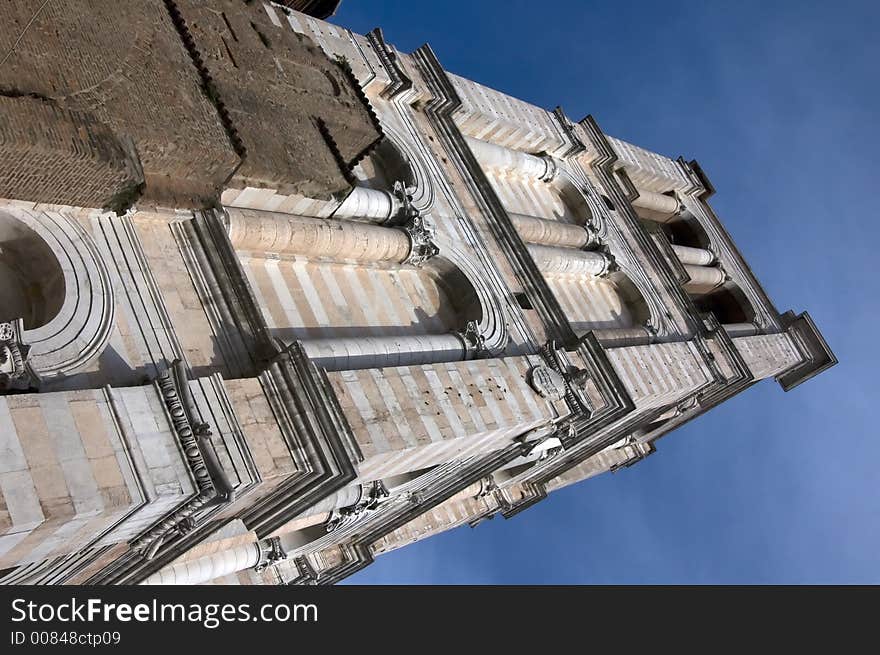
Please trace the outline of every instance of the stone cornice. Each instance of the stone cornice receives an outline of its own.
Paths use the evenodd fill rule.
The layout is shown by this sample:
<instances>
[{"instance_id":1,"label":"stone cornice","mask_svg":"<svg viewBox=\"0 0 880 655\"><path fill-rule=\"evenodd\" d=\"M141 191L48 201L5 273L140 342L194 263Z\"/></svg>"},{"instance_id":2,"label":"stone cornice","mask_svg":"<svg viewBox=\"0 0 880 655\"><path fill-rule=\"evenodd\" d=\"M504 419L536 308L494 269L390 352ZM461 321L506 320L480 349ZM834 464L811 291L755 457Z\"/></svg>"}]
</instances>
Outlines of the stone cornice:
<instances>
[{"instance_id":1,"label":"stone cornice","mask_svg":"<svg viewBox=\"0 0 880 655\"><path fill-rule=\"evenodd\" d=\"M791 336L794 343L804 357L803 363L777 376L776 379L786 392L837 364L838 360L821 334L809 314L805 311L796 316L790 311L781 316L787 333Z\"/></svg>"},{"instance_id":2,"label":"stone cornice","mask_svg":"<svg viewBox=\"0 0 880 655\"><path fill-rule=\"evenodd\" d=\"M330 569L319 572L316 580L308 581L300 578L291 580L290 584L315 583L324 585L335 583L369 565L373 560L371 545L382 537L406 524L414 518L430 510L457 493L521 455L524 447L522 443L514 443L488 456L461 462L450 474L430 481L427 485L420 487L397 499L383 504L355 526L348 526L351 537L336 543L333 547L341 547L344 557L343 563Z\"/></svg>"}]
</instances>

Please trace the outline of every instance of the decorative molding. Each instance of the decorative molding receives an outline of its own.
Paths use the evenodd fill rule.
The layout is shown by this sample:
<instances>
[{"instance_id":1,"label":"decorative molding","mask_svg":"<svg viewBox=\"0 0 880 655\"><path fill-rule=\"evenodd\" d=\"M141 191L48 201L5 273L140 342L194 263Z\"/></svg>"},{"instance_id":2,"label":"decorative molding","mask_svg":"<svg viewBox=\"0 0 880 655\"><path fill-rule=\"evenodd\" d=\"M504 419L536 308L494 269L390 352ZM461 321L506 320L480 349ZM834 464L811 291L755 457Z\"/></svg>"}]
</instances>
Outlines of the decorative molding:
<instances>
[{"instance_id":1,"label":"decorative molding","mask_svg":"<svg viewBox=\"0 0 880 655\"><path fill-rule=\"evenodd\" d=\"M13 321L0 323L0 392L12 390L22 390L34 387L39 383L39 378L33 371L28 361L30 347L24 344L22 336L24 329L22 320L18 319Z\"/></svg>"},{"instance_id":2,"label":"decorative molding","mask_svg":"<svg viewBox=\"0 0 880 655\"><path fill-rule=\"evenodd\" d=\"M171 368L161 372L155 382L156 389L164 402L174 430L199 493L134 540L131 545L132 551L148 560L153 559L165 541L173 535L185 535L196 528L199 522L198 513L213 506L229 504L235 500L235 492L213 450L210 427L205 423L196 419L196 413L189 390L185 366L181 360L176 360Z\"/></svg>"}]
</instances>

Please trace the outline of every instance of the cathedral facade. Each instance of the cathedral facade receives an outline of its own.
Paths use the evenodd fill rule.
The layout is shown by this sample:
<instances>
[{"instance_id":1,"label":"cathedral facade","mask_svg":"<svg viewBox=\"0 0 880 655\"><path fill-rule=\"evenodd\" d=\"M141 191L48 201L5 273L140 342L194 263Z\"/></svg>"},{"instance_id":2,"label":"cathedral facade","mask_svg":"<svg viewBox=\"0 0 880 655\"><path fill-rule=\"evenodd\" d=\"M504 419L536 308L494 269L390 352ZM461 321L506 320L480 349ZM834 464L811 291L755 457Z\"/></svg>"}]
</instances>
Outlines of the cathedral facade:
<instances>
[{"instance_id":1,"label":"cathedral facade","mask_svg":"<svg viewBox=\"0 0 880 655\"><path fill-rule=\"evenodd\" d=\"M543 109L447 72L429 46L401 54L378 29L363 36L323 21L334 3L219 0L82 0L52 3L12 0L3 42L14 45L0 70L0 582L7 584L331 584L366 566L379 555L453 527L517 514L561 487L636 463L654 452L659 437L768 377L788 390L837 362L808 314L777 311L707 202L715 190L697 161L668 158L605 134L592 116L573 122L561 108Z\"/></svg>"}]
</instances>

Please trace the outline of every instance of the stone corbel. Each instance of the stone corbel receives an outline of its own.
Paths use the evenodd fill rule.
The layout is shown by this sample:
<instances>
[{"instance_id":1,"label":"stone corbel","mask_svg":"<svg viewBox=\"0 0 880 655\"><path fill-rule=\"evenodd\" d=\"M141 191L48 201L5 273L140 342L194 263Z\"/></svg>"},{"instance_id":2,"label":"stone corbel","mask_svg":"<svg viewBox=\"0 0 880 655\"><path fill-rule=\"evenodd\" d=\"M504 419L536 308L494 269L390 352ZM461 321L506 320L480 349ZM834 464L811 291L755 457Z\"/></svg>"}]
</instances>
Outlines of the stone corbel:
<instances>
[{"instance_id":1,"label":"stone corbel","mask_svg":"<svg viewBox=\"0 0 880 655\"><path fill-rule=\"evenodd\" d=\"M457 336L461 339L467 351L468 357L475 357L489 352L485 344L485 338L481 332L478 323L473 320L469 320L466 324L463 330L456 332Z\"/></svg>"},{"instance_id":2,"label":"stone corbel","mask_svg":"<svg viewBox=\"0 0 880 655\"><path fill-rule=\"evenodd\" d=\"M362 486L361 497L357 503L333 511L331 516L327 523L327 532L333 532L343 527L357 522L363 517L373 512L390 498L390 493L380 479Z\"/></svg>"},{"instance_id":3,"label":"stone corbel","mask_svg":"<svg viewBox=\"0 0 880 655\"><path fill-rule=\"evenodd\" d=\"M412 193L414 189L406 187L402 181L396 181L393 186L393 193L400 200L401 206L400 215L404 222L399 226L407 235L410 241L410 251L403 263L415 266L421 266L441 251L434 241L435 237L434 226L428 218L421 215L419 210L412 203Z\"/></svg>"},{"instance_id":4,"label":"stone corbel","mask_svg":"<svg viewBox=\"0 0 880 655\"><path fill-rule=\"evenodd\" d=\"M273 537L265 540L266 548L260 562L254 567L254 571L259 574L269 567L273 566L279 562L287 559L287 554L282 547L280 537Z\"/></svg>"},{"instance_id":5,"label":"stone corbel","mask_svg":"<svg viewBox=\"0 0 880 655\"><path fill-rule=\"evenodd\" d=\"M31 348L24 344L22 339L23 323L20 318L13 321L0 323L0 392L11 390L23 390L36 385L38 378L28 363L28 356Z\"/></svg>"},{"instance_id":6,"label":"stone corbel","mask_svg":"<svg viewBox=\"0 0 880 655\"><path fill-rule=\"evenodd\" d=\"M403 264L420 266L440 253L440 249L434 242L434 227L427 218L417 215L411 218L403 228L410 240L410 252Z\"/></svg>"}]
</instances>

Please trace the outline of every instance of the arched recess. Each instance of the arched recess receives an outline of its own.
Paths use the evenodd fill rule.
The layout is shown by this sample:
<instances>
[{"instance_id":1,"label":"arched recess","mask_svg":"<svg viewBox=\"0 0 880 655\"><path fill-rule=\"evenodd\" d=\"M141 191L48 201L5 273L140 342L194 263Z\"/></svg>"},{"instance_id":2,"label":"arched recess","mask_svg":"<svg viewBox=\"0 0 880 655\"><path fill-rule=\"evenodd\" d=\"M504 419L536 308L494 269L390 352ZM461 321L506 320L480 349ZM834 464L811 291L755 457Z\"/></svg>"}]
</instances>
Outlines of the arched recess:
<instances>
[{"instance_id":1,"label":"arched recess","mask_svg":"<svg viewBox=\"0 0 880 655\"><path fill-rule=\"evenodd\" d=\"M438 256L428 261L427 266L436 270L448 268L447 278L456 280L457 293L462 294L461 299L457 299L457 314L460 331L473 335L478 341L479 349L494 355L499 353L506 348L508 340L507 314L503 304L481 270L464 251L456 247L451 241L440 238L435 242L440 252ZM466 303L461 302L466 297Z\"/></svg>"},{"instance_id":2,"label":"arched recess","mask_svg":"<svg viewBox=\"0 0 880 655\"><path fill-rule=\"evenodd\" d=\"M401 182L410 193L412 206L422 213L428 212L434 205L434 190L424 161L419 153L408 145L407 141L395 129L383 125L383 137L379 144L352 171L360 186L393 193L395 183Z\"/></svg>"},{"instance_id":3,"label":"arched recess","mask_svg":"<svg viewBox=\"0 0 880 655\"><path fill-rule=\"evenodd\" d=\"M657 324L658 319L643 295L627 274L621 271L615 271L603 277L569 276L545 276L565 312L574 331L579 335L596 330L623 330L631 328L646 328Z\"/></svg>"},{"instance_id":4,"label":"arched recess","mask_svg":"<svg viewBox=\"0 0 880 655\"><path fill-rule=\"evenodd\" d=\"M708 235L700 223L687 212L683 214L679 214L675 219L665 223L661 223L661 227L671 244L694 248L705 249L709 249L711 244Z\"/></svg>"},{"instance_id":5,"label":"arched recess","mask_svg":"<svg viewBox=\"0 0 880 655\"><path fill-rule=\"evenodd\" d=\"M423 161L415 151L405 146L405 140L399 138L393 130L385 133L381 142L352 170L356 182L350 193L329 213L332 217L386 225L396 225L407 220L411 208L423 213L429 211L433 204L434 192ZM314 215L324 215L319 212Z\"/></svg>"},{"instance_id":6,"label":"arched recess","mask_svg":"<svg viewBox=\"0 0 880 655\"><path fill-rule=\"evenodd\" d=\"M393 228L350 219L319 219L237 209L227 210L230 237L273 334L283 345L299 339L311 358L329 370L339 370L463 360L483 352L498 353L507 343L506 319L500 301L468 255L451 243L435 236L427 221L410 208L407 221Z\"/></svg>"},{"instance_id":7,"label":"arched recess","mask_svg":"<svg viewBox=\"0 0 880 655\"><path fill-rule=\"evenodd\" d=\"M33 370L43 378L72 373L84 366L100 354L109 339L114 319L114 300L109 275L91 237L78 223L58 212L40 211L18 207L2 207L0 212L0 272L14 281L3 297L4 306L0 308L0 320L24 319L24 331L20 338L30 347L29 362Z\"/></svg>"},{"instance_id":8,"label":"arched recess","mask_svg":"<svg viewBox=\"0 0 880 655\"><path fill-rule=\"evenodd\" d=\"M711 312L721 324L726 325L753 323L756 317L756 311L744 293L735 283L729 281L708 293L694 297L694 301L698 309L703 312Z\"/></svg>"}]
</instances>

